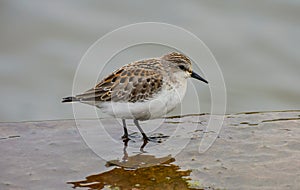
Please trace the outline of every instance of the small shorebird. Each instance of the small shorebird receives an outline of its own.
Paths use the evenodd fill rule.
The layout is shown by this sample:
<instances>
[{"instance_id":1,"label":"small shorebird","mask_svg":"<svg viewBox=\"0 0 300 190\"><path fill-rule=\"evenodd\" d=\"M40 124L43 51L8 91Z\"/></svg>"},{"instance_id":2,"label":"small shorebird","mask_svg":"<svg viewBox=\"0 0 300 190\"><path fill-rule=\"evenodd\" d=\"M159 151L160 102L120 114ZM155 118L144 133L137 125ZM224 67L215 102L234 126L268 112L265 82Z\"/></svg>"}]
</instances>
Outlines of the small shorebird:
<instances>
[{"instance_id":1,"label":"small shorebird","mask_svg":"<svg viewBox=\"0 0 300 190\"><path fill-rule=\"evenodd\" d=\"M159 58L148 59L134 62L126 65L117 70L105 78L93 88L81 94L71 97L63 98L62 102L79 102L95 106L111 116L122 119L124 132L123 139L129 140L125 119L133 119L134 123L142 134L144 141L148 141L148 138L140 126L138 121L151 119L161 117L174 109L182 100L186 92L187 83L187 79L191 77L207 83L207 81L193 71L191 62L189 58L181 53L174 52L165 55Z\"/></svg>"}]
</instances>

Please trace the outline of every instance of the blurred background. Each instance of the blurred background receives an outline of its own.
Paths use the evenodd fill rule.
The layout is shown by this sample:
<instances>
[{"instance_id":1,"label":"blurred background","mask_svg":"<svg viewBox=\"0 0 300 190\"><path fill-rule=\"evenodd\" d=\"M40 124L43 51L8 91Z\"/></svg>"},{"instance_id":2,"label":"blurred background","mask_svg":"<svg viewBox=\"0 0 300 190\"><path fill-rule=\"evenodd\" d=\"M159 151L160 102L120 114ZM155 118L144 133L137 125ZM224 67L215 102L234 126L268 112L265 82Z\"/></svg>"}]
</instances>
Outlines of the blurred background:
<instances>
[{"instance_id":1,"label":"blurred background","mask_svg":"<svg viewBox=\"0 0 300 190\"><path fill-rule=\"evenodd\" d=\"M238 0L220 1L216 0L204 1L192 0L179 2L171 1L97 1L53 0L49 1L39 0L0 0L0 85L1 89L0 112L0 121L18 121L64 119L73 118L72 106L61 104L61 98L71 94L74 74L81 58L90 46L99 38L111 31L123 26L139 22L165 22L185 28L199 37L210 49L219 63L225 80L227 92L227 113L232 113L250 111L285 110L300 109L300 2L295 0L262 0L244 1ZM209 112L209 103L205 102L210 92L204 92L201 102L203 112ZM155 48L144 48L145 54L149 51L155 51ZM187 98L187 104L193 105L193 100ZM162 55L156 50L157 56Z\"/></svg>"}]
</instances>

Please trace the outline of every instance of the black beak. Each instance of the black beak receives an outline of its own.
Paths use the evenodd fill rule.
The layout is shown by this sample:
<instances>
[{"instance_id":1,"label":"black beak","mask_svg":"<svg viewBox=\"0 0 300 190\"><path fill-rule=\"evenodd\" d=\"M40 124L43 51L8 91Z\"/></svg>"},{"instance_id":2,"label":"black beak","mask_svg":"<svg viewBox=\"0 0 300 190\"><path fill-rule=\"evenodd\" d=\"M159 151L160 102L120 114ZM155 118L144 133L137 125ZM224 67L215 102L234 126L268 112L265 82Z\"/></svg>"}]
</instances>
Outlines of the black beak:
<instances>
[{"instance_id":1,"label":"black beak","mask_svg":"<svg viewBox=\"0 0 300 190\"><path fill-rule=\"evenodd\" d=\"M208 84L208 81L203 78L196 73L192 71L191 76L191 77L199 80L204 82Z\"/></svg>"}]
</instances>

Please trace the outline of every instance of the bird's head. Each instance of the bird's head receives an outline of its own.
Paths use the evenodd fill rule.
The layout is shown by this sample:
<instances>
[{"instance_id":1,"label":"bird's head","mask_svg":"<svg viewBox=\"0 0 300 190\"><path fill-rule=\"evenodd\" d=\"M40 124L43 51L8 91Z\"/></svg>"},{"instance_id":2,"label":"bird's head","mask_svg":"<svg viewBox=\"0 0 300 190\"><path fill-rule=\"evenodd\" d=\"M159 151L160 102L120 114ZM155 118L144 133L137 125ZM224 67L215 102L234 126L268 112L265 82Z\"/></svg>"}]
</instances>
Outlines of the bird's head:
<instances>
[{"instance_id":1,"label":"bird's head","mask_svg":"<svg viewBox=\"0 0 300 190\"><path fill-rule=\"evenodd\" d=\"M192 70L192 65L191 61L188 57L183 54L177 52L174 52L167 54L163 56L162 55L162 59L170 63L172 67L176 70L185 72L187 75L193 78L197 79L206 83L208 83L208 81L203 78Z\"/></svg>"}]
</instances>

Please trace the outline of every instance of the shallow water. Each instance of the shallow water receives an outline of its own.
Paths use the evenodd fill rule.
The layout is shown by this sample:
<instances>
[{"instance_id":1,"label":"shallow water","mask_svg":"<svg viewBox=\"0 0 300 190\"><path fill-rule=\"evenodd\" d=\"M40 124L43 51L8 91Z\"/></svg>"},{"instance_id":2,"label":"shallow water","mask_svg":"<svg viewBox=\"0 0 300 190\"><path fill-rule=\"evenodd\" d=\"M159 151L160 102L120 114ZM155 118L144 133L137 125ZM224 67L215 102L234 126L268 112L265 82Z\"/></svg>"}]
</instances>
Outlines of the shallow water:
<instances>
[{"instance_id":1,"label":"shallow water","mask_svg":"<svg viewBox=\"0 0 300 190\"><path fill-rule=\"evenodd\" d=\"M204 1L188 1L174 3L173 1L129 2L119 2L115 4L109 1L93 2L71 1L42 1L30 0L25 2L5 0L0 2L0 84L1 88L0 115L0 121L38 120L66 118L73 118L71 105L60 104L61 98L71 94L73 78L78 64L81 58L90 45L105 34L124 25L146 21L164 22L180 26L192 32L205 42L215 56L220 66L224 76L228 94L227 112L232 113L246 111L296 109L300 107L300 89L298 85L300 78L299 31L300 3L294 0L280 1ZM118 58L125 60L132 58L159 56L167 51L164 47L150 46L140 48L138 53L129 53ZM209 89L205 85L194 82L200 96L201 112L210 112ZM188 95L184 103L191 113L195 112L193 98ZM86 70L87 79L91 71ZM116 68L106 68L110 71Z\"/></svg>"},{"instance_id":2,"label":"shallow water","mask_svg":"<svg viewBox=\"0 0 300 190\"><path fill-rule=\"evenodd\" d=\"M246 113L227 115L224 121L224 125L213 145L205 153L198 153L200 142L205 134L217 132L205 130L209 115L196 115L166 119L162 125L155 130L148 122L142 125L148 136L162 137L162 135L154 135L160 133L171 137L163 139L161 143L149 142L141 152L140 148L143 144L140 134L133 133L137 130L134 126L128 125L132 140L125 144L121 141L122 127L110 118L105 120L106 128L102 129L96 120L82 120L80 124L88 130L79 132L74 120L30 122L0 123L0 146L1 158L0 189L69 189L73 187L79 189L165 189L297 189L300 185L300 154L299 137L300 111L286 111L279 112ZM88 131L92 131L89 139L83 138ZM110 136L109 140L104 139L106 134ZM94 141L96 146L92 146Z\"/></svg>"}]
</instances>

